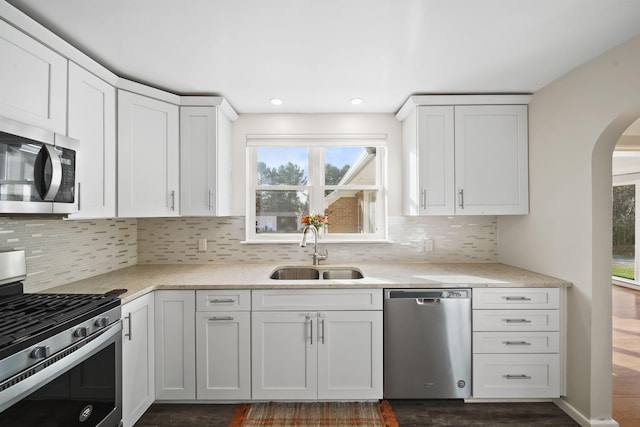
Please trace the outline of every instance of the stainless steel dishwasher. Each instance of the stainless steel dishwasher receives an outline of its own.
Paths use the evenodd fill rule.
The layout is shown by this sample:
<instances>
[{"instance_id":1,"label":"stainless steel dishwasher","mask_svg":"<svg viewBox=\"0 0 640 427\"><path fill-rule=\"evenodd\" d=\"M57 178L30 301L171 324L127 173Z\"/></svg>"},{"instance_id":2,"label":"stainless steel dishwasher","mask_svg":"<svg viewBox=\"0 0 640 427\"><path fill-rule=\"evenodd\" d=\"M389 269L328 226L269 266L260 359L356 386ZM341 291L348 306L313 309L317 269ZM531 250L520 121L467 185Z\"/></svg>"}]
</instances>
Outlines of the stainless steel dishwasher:
<instances>
[{"instance_id":1,"label":"stainless steel dishwasher","mask_svg":"<svg viewBox=\"0 0 640 427\"><path fill-rule=\"evenodd\" d=\"M384 398L438 398L446 399L471 397L471 289L385 289L384 294Z\"/></svg>"}]
</instances>

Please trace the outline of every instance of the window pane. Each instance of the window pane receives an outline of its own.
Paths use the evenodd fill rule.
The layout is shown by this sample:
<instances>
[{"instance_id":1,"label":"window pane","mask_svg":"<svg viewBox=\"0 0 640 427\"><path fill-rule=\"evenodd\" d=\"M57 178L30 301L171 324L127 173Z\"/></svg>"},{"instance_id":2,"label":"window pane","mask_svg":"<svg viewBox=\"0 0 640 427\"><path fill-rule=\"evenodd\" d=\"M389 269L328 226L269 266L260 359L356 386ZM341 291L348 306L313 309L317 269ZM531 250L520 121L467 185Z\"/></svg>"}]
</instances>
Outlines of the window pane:
<instances>
[{"instance_id":1,"label":"window pane","mask_svg":"<svg viewBox=\"0 0 640 427\"><path fill-rule=\"evenodd\" d=\"M308 195L306 191L280 191L276 190L262 191L256 191L256 233L294 233L299 232L302 228L300 221L302 213L308 211Z\"/></svg>"},{"instance_id":2,"label":"window pane","mask_svg":"<svg viewBox=\"0 0 640 427\"><path fill-rule=\"evenodd\" d=\"M325 191L325 211L329 217L329 225L326 232L333 233L375 233L377 230L376 220L377 198L377 190L360 190L356 191L337 190L335 191Z\"/></svg>"},{"instance_id":3,"label":"window pane","mask_svg":"<svg viewBox=\"0 0 640 427\"><path fill-rule=\"evenodd\" d=\"M376 147L329 147L325 149L325 185L375 185L376 174L375 165Z\"/></svg>"},{"instance_id":4,"label":"window pane","mask_svg":"<svg viewBox=\"0 0 640 427\"><path fill-rule=\"evenodd\" d=\"M257 149L258 185L305 185L307 182L308 170L308 148L284 147L261 147Z\"/></svg>"},{"instance_id":5,"label":"window pane","mask_svg":"<svg viewBox=\"0 0 640 427\"><path fill-rule=\"evenodd\" d=\"M612 275L634 280L635 278L635 185L613 186L613 236Z\"/></svg>"}]
</instances>

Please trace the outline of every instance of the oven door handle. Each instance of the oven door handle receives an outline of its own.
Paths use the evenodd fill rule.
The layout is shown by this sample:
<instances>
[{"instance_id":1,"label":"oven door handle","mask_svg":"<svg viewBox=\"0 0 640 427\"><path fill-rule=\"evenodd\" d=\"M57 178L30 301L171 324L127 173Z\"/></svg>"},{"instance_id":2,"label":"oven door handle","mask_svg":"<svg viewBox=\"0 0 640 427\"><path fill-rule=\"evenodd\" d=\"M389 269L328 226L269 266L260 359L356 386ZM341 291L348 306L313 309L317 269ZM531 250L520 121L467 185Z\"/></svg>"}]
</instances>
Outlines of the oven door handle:
<instances>
[{"instance_id":1,"label":"oven door handle","mask_svg":"<svg viewBox=\"0 0 640 427\"><path fill-rule=\"evenodd\" d=\"M5 410L43 385L51 381L61 374L72 368L94 354L114 343L117 349L121 338L122 325L120 319L110 326L82 340L77 342L35 365L28 369L35 374L25 377L23 371L9 378L0 384L0 412Z\"/></svg>"}]
</instances>

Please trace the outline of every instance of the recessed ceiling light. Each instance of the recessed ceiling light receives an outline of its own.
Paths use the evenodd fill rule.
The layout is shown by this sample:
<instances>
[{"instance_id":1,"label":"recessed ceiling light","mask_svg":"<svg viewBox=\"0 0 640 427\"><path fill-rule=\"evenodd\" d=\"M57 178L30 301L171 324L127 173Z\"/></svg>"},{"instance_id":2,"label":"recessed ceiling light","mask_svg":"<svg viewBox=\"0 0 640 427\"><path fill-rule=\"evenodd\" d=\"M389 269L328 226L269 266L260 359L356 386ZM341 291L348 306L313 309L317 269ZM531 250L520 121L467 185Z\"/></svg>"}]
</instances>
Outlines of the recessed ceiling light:
<instances>
[{"instance_id":1,"label":"recessed ceiling light","mask_svg":"<svg viewBox=\"0 0 640 427\"><path fill-rule=\"evenodd\" d=\"M360 105L363 101L363 99L361 98L354 98L350 100L350 103L353 105Z\"/></svg>"},{"instance_id":2,"label":"recessed ceiling light","mask_svg":"<svg viewBox=\"0 0 640 427\"><path fill-rule=\"evenodd\" d=\"M270 101L271 104L274 105L282 105L283 102L282 99L278 98L271 98Z\"/></svg>"}]
</instances>

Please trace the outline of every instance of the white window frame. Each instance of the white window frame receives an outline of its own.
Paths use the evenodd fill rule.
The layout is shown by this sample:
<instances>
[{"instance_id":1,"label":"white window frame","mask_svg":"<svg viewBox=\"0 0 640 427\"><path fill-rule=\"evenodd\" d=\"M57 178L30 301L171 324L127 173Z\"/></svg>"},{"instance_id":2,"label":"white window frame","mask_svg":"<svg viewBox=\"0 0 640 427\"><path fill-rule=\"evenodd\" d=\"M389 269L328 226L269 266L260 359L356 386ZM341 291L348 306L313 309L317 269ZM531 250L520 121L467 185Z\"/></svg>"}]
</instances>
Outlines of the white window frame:
<instances>
[{"instance_id":1,"label":"white window frame","mask_svg":"<svg viewBox=\"0 0 640 427\"><path fill-rule=\"evenodd\" d=\"M340 135L332 134L312 135L304 134L282 135L247 134L246 141L247 198L246 203L246 243L274 243L299 242L301 237L298 233L256 233L256 191L268 188L257 185L257 148L262 147L305 147L310 149L307 186L292 186L280 185L274 188L280 190L297 190L304 189L308 191L310 213L324 213L324 189L338 188L342 190L377 190L378 198L375 220L378 225L376 233L323 233L322 243L387 242L387 197L386 193L387 179L387 134L356 134ZM330 186L324 185L324 148L345 146L376 147L376 185L350 185Z\"/></svg>"},{"instance_id":2,"label":"white window frame","mask_svg":"<svg viewBox=\"0 0 640 427\"><path fill-rule=\"evenodd\" d=\"M614 176L612 178L612 186L635 185L635 198L636 202L635 217L635 229L636 243L640 241L640 173L635 173L631 174ZM612 282L618 285L631 287L635 289L640 289L640 255L637 250L640 250L640 245L636 244L636 251L634 263L635 273L635 280L634 280L612 275Z\"/></svg>"}]
</instances>

